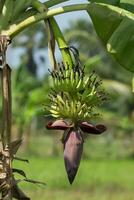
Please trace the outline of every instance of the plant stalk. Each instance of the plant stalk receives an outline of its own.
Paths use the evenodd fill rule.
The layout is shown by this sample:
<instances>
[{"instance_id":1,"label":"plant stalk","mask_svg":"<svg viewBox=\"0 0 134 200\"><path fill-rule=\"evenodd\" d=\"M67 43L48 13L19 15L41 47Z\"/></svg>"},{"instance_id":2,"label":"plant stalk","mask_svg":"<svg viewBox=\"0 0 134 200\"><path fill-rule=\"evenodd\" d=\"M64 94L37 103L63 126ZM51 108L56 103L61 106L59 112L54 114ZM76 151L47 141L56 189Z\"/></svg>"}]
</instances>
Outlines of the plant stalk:
<instances>
[{"instance_id":1,"label":"plant stalk","mask_svg":"<svg viewBox=\"0 0 134 200\"><path fill-rule=\"evenodd\" d=\"M52 9L43 13L34 15L29 17L23 21L15 25L15 24L12 26L7 30L3 30L1 34L6 35L7 35L11 38L12 38L22 31L26 28L33 24L37 22L51 17L56 15L65 13L74 11L87 10L89 5L89 3L85 4L82 4L70 5L57 8Z\"/></svg>"},{"instance_id":2,"label":"plant stalk","mask_svg":"<svg viewBox=\"0 0 134 200\"><path fill-rule=\"evenodd\" d=\"M12 160L10 148L11 140L11 71L10 67L6 64L6 50L9 43L9 38L6 36L0 36L0 52L2 56L2 101L3 118L2 119L2 134L1 132L2 145L0 161L1 166L0 177L0 187L2 195L2 200L12 200Z\"/></svg>"},{"instance_id":3,"label":"plant stalk","mask_svg":"<svg viewBox=\"0 0 134 200\"><path fill-rule=\"evenodd\" d=\"M11 70L10 68L7 64L3 66L3 101L3 111L4 117L3 115L4 133L5 146L6 145L4 148L5 155L4 160L4 170L6 173L6 185L9 185L9 187L7 190L7 195L3 194L3 200L12 200L12 168L12 164L9 146L11 142Z\"/></svg>"},{"instance_id":4,"label":"plant stalk","mask_svg":"<svg viewBox=\"0 0 134 200\"><path fill-rule=\"evenodd\" d=\"M3 189L2 192L2 199L5 200L12 200L12 162L10 153L11 153L9 148L11 141L11 71L8 65L7 64L3 66L2 75L2 85L3 109L3 122L2 141L3 146L2 151L3 153L2 166L3 171L1 172L6 174L6 175L4 179L0 181L5 184L6 188L6 190Z\"/></svg>"},{"instance_id":5,"label":"plant stalk","mask_svg":"<svg viewBox=\"0 0 134 200\"><path fill-rule=\"evenodd\" d=\"M51 18L50 21L51 25L53 29L54 35L57 42L57 43L62 55L63 61L66 67L66 64L70 66L74 65L73 64L72 58L69 50L68 44L67 44L63 35L55 19L53 18Z\"/></svg>"},{"instance_id":6,"label":"plant stalk","mask_svg":"<svg viewBox=\"0 0 134 200\"><path fill-rule=\"evenodd\" d=\"M66 42L64 37L55 19L53 18L55 17L53 17L49 18L46 22L47 22L46 24L48 31L49 40L50 40L49 44L50 50L52 55L51 58L54 62L55 63L56 61L55 62L54 51L54 44L51 44L51 40L56 40L57 43L62 55L63 61L65 65L68 64L70 66L74 65L73 64L72 58L71 56L67 42ZM45 5L41 3L36 0L33 3L34 8L36 8L40 13L44 13L43 12L48 10L46 6L43 6ZM50 38L53 37L54 34L54 38ZM55 66L55 64L53 65ZM55 69L55 67L53 68Z\"/></svg>"},{"instance_id":7,"label":"plant stalk","mask_svg":"<svg viewBox=\"0 0 134 200\"><path fill-rule=\"evenodd\" d=\"M3 84L2 83L3 87L3 111L4 117L3 115L4 123L4 129L5 133L4 134L6 139L5 144L8 145L10 144L11 140L11 71L10 67L6 64L3 68L3 82L2 80Z\"/></svg>"}]
</instances>

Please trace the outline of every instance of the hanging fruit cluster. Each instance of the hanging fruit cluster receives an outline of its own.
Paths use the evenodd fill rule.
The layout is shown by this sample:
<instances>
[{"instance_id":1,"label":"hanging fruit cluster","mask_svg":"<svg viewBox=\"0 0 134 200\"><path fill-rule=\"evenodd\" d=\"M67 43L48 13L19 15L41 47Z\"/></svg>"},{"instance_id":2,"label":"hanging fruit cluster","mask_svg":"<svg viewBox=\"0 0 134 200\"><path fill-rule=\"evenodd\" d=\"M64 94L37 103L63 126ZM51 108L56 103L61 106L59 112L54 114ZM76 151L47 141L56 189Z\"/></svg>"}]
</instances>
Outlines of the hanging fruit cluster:
<instances>
[{"instance_id":1,"label":"hanging fruit cluster","mask_svg":"<svg viewBox=\"0 0 134 200\"><path fill-rule=\"evenodd\" d=\"M106 94L102 88L102 84L98 77L93 73L88 76L85 73L84 67L81 66L81 64L75 64L71 66L63 64L58 66L56 70L50 72L53 81L53 85L51 91L49 95L50 105L46 106L46 108L52 117L57 119L54 121L50 121L47 125L47 129L51 129L64 130L64 134L62 139L64 150L64 157L65 165L68 176L69 182L72 183L76 175L80 162L82 154L83 149L84 135L85 132L91 134L100 134L106 130L105 126L101 124L95 125L91 124L91 120L92 120L100 114L96 112L97 107L103 103L106 98Z\"/></svg>"}]
</instances>

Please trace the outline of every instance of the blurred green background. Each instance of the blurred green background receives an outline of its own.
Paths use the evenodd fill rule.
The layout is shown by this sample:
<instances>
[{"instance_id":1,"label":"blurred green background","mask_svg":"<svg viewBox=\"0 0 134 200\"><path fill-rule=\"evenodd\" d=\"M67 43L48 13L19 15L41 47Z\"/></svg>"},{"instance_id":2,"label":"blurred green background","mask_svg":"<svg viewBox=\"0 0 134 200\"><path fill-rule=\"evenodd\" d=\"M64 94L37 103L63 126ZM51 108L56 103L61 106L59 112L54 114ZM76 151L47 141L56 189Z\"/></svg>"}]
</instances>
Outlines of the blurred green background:
<instances>
[{"instance_id":1,"label":"blurred green background","mask_svg":"<svg viewBox=\"0 0 134 200\"><path fill-rule=\"evenodd\" d=\"M80 53L80 59L85 66L87 75L94 70L100 76L103 81L103 86L107 91L109 96L108 100L102 107L98 109L102 115L96 123L103 123L107 126L107 130L102 136L88 136L85 142L83 157L77 176L72 186L69 185L64 167L62 145L60 141L62 133L57 131L49 132L45 129L45 124L51 117L45 117L44 105L47 101L47 96L51 83L48 76L47 70L51 67L47 59L47 44L45 28L42 24L35 25L18 36L13 42L10 51L19 51L23 52L20 57L18 66L12 70L13 112L13 125L12 129L13 139L19 138L23 138L23 143L18 155L29 160L29 164L17 161L13 162L15 167L25 170L29 178L44 181L47 186L38 186L27 183L19 183L32 200L42 200L46 199L53 200L85 200L89 199L94 200L134 200L134 108L134 100L131 85L133 74L125 70L120 66L106 53L97 37L93 27L88 21L81 19L74 22L70 22L68 28L64 29L64 34L69 44L76 47ZM59 54L57 56L60 62L61 58Z\"/></svg>"}]
</instances>

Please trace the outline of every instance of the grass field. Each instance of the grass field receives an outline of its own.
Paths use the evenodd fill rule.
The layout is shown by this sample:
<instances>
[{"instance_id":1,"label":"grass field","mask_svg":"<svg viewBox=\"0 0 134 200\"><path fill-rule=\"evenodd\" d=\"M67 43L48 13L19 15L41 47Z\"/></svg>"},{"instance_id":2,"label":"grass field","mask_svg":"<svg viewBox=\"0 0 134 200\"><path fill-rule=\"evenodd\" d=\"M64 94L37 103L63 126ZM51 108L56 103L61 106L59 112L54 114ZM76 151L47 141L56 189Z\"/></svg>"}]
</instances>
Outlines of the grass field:
<instances>
[{"instance_id":1,"label":"grass field","mask_svg":"<svg viewBox=\"0 0 134 200\"><path fill-rule=\"evenodd\" d=\"M87 199L96 200L134 200L134 161L130 160L82 160L80 168L78 174L75 181L72 186L69 185L64 168L64 164L62 159L58 158L47 157L41 158L29 157L30 163L31 164L27 164L16 161L14 163L15 167L21 168L27 172L28 178L39 180L46 182L47 186L41 186L33 185L29 183L21 183L20 185L24 188L27 195L31 197L32 200L43 200L47 199L52 200L89 200Z\"/></svg>"}]
</instances>

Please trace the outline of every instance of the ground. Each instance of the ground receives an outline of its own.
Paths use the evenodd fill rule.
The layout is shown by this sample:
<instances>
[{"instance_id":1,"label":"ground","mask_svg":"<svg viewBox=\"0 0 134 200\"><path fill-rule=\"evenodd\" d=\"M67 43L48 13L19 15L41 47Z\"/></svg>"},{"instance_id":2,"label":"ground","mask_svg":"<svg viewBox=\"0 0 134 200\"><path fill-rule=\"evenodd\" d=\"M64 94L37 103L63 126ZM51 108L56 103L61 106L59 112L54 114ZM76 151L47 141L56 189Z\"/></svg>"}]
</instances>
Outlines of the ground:
<instances>
[{"instance_id":1,"label":"ground","mask_svg":"<svg viewBox=\"0 0 134 200\"><path fill-rule=\"evenodd\" d=\"M20 183L20 187L21 185L29 197L30 196L32 200L36 200L38 199L43 200L47 199L52 200L85 200L89 199L94 200L134 200L134 160L82 160L79 170L78 174L72 186L69 185L66 175L62 158L50 157L38 158L40 157L30 156L30 163L26 164L21 162L15 161L14 164L15 167L21 168L27 172L28 177L34 179L44 181L46 184L46 186L38 186L27 183Z\"/></svg>"}]
</instances>

